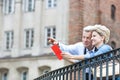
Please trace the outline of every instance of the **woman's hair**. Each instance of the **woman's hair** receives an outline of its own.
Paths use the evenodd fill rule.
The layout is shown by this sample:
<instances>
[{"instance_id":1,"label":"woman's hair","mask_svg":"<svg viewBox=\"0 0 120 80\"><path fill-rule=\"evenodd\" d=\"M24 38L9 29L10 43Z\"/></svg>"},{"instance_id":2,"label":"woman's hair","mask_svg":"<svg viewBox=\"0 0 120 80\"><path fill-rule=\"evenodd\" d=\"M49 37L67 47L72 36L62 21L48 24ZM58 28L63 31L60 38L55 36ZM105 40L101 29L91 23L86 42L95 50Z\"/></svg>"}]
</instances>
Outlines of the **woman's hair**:
<instances>
[{"instance_id":1,"label":"woman's hair","mask_svg":"<svg viewBox=\"0 0 120 80\"><path fill-rule=\"evenodd\" d=\"M104 36L105 38L104 43L108 43L110 35L110 31L106 26L102 25L100 25L96 24L95 26L94 24L94 28L93 31L96 31L100 36Z\"/></svg>"}]
</instances>

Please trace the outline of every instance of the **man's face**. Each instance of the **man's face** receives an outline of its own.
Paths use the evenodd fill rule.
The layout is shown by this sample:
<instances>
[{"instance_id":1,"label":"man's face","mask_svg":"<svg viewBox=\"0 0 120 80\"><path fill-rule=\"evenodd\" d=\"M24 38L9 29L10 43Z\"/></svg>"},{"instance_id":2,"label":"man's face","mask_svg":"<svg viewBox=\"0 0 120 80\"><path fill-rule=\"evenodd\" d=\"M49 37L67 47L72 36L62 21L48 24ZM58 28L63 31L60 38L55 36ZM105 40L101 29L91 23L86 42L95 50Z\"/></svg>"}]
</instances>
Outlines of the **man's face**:
<instances>
[{"instance_id":1,"label":"man's face","mask_svg":"<svg viewBox=\"0 0 120 80\"><path fill-rule=\"evenodd\" d=\"M83 43L86 48L88 48L92 47L92 42L91 38L92 36L92 32L87 32L83 31L82 40Z\"/></svg>"}]
</instances>

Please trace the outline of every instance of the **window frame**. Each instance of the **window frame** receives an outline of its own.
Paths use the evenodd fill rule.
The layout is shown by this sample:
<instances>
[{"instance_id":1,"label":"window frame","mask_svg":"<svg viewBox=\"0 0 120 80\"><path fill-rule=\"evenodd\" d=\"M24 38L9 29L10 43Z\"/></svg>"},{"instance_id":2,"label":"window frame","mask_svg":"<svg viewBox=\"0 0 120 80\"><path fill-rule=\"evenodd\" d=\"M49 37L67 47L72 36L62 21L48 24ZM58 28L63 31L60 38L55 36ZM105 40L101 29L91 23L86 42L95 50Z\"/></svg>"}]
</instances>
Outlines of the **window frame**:
<instances>
[{"instance_id":1,"label":"window frame","mask_svg":"<svg viewBox=\"0 0 120 80\"><path fill-rule=\"evenodd\" d=\"M26 70L24 71L22 71L21 74L21 80L24 80L24 73L26 73L25 79L26 78L25 80L28 80L28 71Z\"/></svg>"},{"instance_id":2,"label":"window frame","mask_svg":"<svg viewBox=\"0 0 120 80\"><path fill-rule=\"evenodd\" d=\"M28 29L25 29L24 32L25 33L24 36L24 48L29 49L31 49L34 45L34 29L32 28ZM28 41L28 42L27 43L27 41Z\"/></svg>"},{"instance_id":3,"label":"window frame","mask_svg":"<svg viewBox=\"0 0 120 80\"><path fill-rule=\"evenodd\" d=\"M116 7L113 3L111 6L111 19L114 20L115 20L116 16Z\"/></svg>"},{"instance_id":4,"label":"window frame","mask_svg":"<svg viewBox=\"0 0 120 80\"><path fill-rule=\"evenodd\" d=\"M5 15L9 14L13 14L15 11L15 0L3 0L3 14L7 14Z\"/></svg>"},{"instance_id":5,"label":"window frame","mask_svg":"<svg viewBox=\"0 0 120 80\"><path fill-rule=\"evenodd\" d=\"M46 8L53 8L57 7L57 0L46 0ZM50 2L52 3L49 3Z\"/></svg>"},{"instance_id":6,"label":"window frame","mask_svg":"<svg viewBox=\"0 0 120 80\"><path fill-rule=\"evenodd\" d=\"M23 10L25 12L34 12L35 10L35 0L22 0ZM31 1L31 2L30 3L30 1ZM31 5L31 6L30 7L30 5Z\"/></svg>"},{"instance_id":7,"label":"window frame","mask_svg":"<svg viewBox=\"0 0 120 80\"><path fill-rule=\"evenodd\" d=\"M2 75L2 80L8 80L8 72L3 72ZM5 78L5 74L7 74L6 76Z\"/></svg>"},{"instance_id":8,"label":"window frame","mask_svg":"<svg viewBox=\"0 0 120 80\"><path fill-rule=\"evenodd\" d=\"M13 48L14 38L14 32L12 31L5 31L5 50L9 50L8 51L12 49Z\"/></svg>"},{"instance_id":9,"label":"window frame","mask_svg":"<svg viewBox=\"0 0 120 80\"><path fill-rule=\"evenodd\" d=\"M45 27L45 47L49 47L50 45L48 42L48 38L51 37L56 39L56 27L54 26L48 26L50 27ZM50 32L48 32L48 29L50 29Z\"/></svg>"}]
</instances>

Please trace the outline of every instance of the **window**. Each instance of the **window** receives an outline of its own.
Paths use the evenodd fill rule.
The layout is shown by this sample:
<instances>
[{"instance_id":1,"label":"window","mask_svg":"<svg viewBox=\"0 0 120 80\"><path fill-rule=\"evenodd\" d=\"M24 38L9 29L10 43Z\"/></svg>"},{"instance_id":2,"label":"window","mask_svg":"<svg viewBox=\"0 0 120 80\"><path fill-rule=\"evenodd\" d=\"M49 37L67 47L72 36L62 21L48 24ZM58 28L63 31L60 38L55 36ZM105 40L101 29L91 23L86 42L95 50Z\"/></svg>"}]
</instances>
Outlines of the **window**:
<instances>
[{"instance_id":1,"label":"window","mask_svg":"<svg viewBox=\"0 0 120 80\"><path fill-rule=\"evenodd\" d=\"M5 45L6 49L7 50L11 50L13 47L13 43L14 35L13 31L6 31L5 34L5 41L6 47Z\"/></svg>"},{"instance_id":2,"label":"window","mask_svg":"<svg viewBox=\"0 0 120 80\"><path fill-rule=\"evenodd\" d=\"M49 37L56 38L56 28L54 27L46 27L45 30L45 46L49 46L48 39Z\"/></svg>"},{"instance_id":3,"label":"window","mask_svg":"<svg viewBox=\"0 0 120 80\"><path fill-rule=\"evenodd\" d=\"M116 8L114 5L111 5L111 17L114 21L115 20L115 16Z\"/></svg>"},{"instance_id":4,"label":"window","mask_svg":"<svg viewBox=\"0 0 120 80\"><path fill-rule=\"evenodd\" d=\"M8 77L8 75L6 71L5 73L2 74L2 80L9 80L7 79Z\"/></svg>"},{"instance_id":5,"label":"window","mask_svg":"<svg viewBox=\"0 0 120 80\"><path fill-rule=\"evenodd\" d=\"M27 75L28 75L27 71L23 72L22 72L21 76L21 80L27 80Z\"/></svg>"},{"instance_id":6,"label":"window","mask_svg":"<svg viewBox=\"0 0 120 80\"><path fill-rule=\"evenodd\" d=\"M23 2L23 10L26 12L33 12L35 9L35 0L22 0Z\"/></svg>"},{"instance_id":7,"label":"window","mask_svg":"<svg viewBox=\"0 0 120 80\"><path fill-rule=\"evenodd\" d=\"M33 41L34 37L34 30L32 29L26 29L25 32L25 48L29 48L33 47L34 39Z\"/></svg>"},{"instance_id":8,"label":"window","mask_svg":"<svg viewBox=\"0 0 120 80\"><path fill-rule=\"evenodd\" d=\"M57 6L57 0L47 0L47 8L53 8Z\"/></svg>"},{"instance_id":9,"label":"window","mask_svg":"<svg viewBox=\"0 0 120 80\"><path fill-rule=\"evenodd\" d=\"M16 79L19 80L28 80L28 76L29 72L28 74L29 70L27 67L21 66L23 67L18 67L17 70L18 71L20 75L20 79Z\"/></svg>"},{"instance_id":10,"label":"window","mask_svg":"<svg viewBox=\"0 0 120 80\"><path fill-rule=\"evenodd\" d=\"M48 66L42 66L40 67L39 68L39 72L40 76L42 74L44 74L50 71L52 69Z\"/></svg>"},{"instance_id":11,"label":"window","mask_svg":"<svg viewBox=\"0 0 120 80\"><path fill-rule=\"evenodd\" d=\"M116 43L113 41L111 41L111 46L114 50L116 47Z\"/></svg>"},{"instance_id":12,"label":"window","mask_svg":"<svg viewBox=\"0 0 120 80\"><path fill-rule=\"evenodd\" d=\"M15 6L15 0L3 0L3 13L6 14L10 14L14 13L14 12L15 8L14 10Z\"/></svg>"}]
</instances>

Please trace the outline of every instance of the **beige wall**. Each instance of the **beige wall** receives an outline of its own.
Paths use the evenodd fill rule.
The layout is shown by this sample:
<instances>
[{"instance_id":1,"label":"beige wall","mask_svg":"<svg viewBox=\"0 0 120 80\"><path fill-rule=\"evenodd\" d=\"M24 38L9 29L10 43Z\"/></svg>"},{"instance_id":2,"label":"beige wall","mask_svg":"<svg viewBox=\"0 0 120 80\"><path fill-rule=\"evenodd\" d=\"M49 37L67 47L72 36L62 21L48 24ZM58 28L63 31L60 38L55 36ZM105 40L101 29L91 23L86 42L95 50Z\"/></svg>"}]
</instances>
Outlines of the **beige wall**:
<instances>
[{"instance_id":1,"label":"beige wall","mask_svg":"<svg viewBox=\"0 0 120 80\"><path fill-rule=\"evenodd\" d=\"M15 35L14 33L15 38L14 39L14 44L16 44L12 47L14 47L11 52L5 52L4 50L5 45L4 44L0 45L2 46L2 51L1 49L2 54L1 55L3 56L9 55L13 57L17 57L21 55L27 54L31 54L35 56L38 55L45 53L51 52L51 50L50 49L45 47L44 43L46 42L44 41L45 37L44 29L46 26L50 26L55 25L57 29L57 33L56 34L57 40L61 41L65 43L67 43L68 35L68 18L69 20L68 11L68 0L58 0L58 6L59 7L50 9L46 8L45 1L47 0L36 0L35 7L35 12L26 12L26 13L22 11L22 7L21 0L16 0L15 9L15 13L13 14L7 15L3 15L1 21L2 22L0 28L2 28L2 36L1 40L3 44L4 42L4 31L14 30ZM35 34L34 47L30 50L25 50L24 47L24 29L26 29L27 28L34 28L35 32ZM4 52L4 55L3 54Z\"/></svg>"},{"instance_id":2,"label":"beige wall","mask_svg":"<svg viewBox=\"0 0 120 80\"><path fill-rule=\"evenodd\" d=\"M49 47L45 47L44 45L45 43L44 39L45 37L44 28L47 26L55 25L57 30L56 36L57 40L58 40L64 43L69 43L67 42L68 36L68 21L69 17L68 15L69 9L68 11L69 5L68 7L69 0L58 0L58 4L57 8L49 9L46 8L45 0L35 0L35 10L34 12L30 12L24 13L22 10L22 0L16 0L15 9L15 13L7 15L4 15L2 12L2 5L0 4L0 45L0 71L5 70L3 69L8 70L9 74L8 75L8 80L20 80L20 73L21 69L27 68L29 72L29 76L28 80L32 80L37 77L41 75L40 74L39 68L43 66L47 66L50 67L50 70L53 70L64 66L64 60L59 61L55 56L54 56L49 55L44 57L40 56L43 55L51 53L52 51ZM34 38L34 45L32 49L25 49L24 46L24 29L26 29L27 28L34 28L35 33ZM5 38L4 33L5 31L9 31L12 30L14 31L14 43L13 47L11 51L6 51L5 48L4 40ZM26 55L32 55L30 56L24 56Z\"/></svg>"},{"instance_id":3,"label":"beige wall","mask_svg":"<svg viewBox=\"0 0 120 80\"><path fill-rule=\"evenodd\" d=\"M5 59L0 59L0 65L1 63L0 68L0 72L2 72L2 69L8 69L8 74L9 72L8 76L8 80L21 80L20 77L21 76L20 73L24 68L27 68L28 70L28 77L29 79L27 80L32 80L40 76L41 75L40 72L41 74L40 68L43 66L47 66L51 68L51 71L57 68L63 67L64 63L64 62L63 60L59 61L61 60L56 60L56 58L57 57L53 56L49 58L45 56L43 57L38 57L24 58L19 58Z\"/></svg>"}]
</instances>

